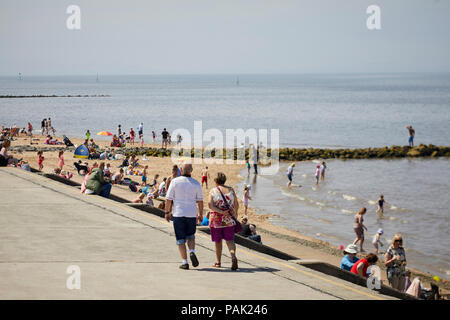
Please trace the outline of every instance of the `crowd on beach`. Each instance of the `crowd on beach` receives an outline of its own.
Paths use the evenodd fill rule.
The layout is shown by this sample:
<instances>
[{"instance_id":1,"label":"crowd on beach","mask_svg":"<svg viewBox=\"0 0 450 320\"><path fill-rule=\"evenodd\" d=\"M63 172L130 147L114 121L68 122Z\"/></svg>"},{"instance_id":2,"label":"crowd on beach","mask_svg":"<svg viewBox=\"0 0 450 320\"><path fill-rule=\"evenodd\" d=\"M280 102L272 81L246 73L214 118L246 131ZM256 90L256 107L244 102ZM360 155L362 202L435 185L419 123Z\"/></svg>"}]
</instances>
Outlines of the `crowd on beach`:
<instances>
[{"instance_id":1,"label":"crowd on beach","mask_svg":"<svg viewBox=\"0 0 450 320\"><path fill-rule=\"evenodd\" d=\"M109 199L113 185L125 185L137 195L132 202L155 206L155 199L160 200L159 208L165 211L165 220L173 222L176 241L182 261L180 269L189 269L187 258L187 249L193 267L199 266L199 261L195 254L195 234L197 226L209 226L212 240L215 245L216 260L212 267L221 268L222 250L222 242L225 241L231 256L231 270L238 270L235 241L235 233L262 244L261 236L257 233L255 224L249 223L247 215L251 186L246 184L242 191L243 217L238 221L239 204L235 189L225 185L227 178L224 173L218 172L213 178L214 186L209 190L207 202L207 214L203 218L203 186L208 190L209 171L207 165L201 170L201 183L190 176L193 170L191 163L183 162L173 165L171 175L160 179L160 174L156 173L149 179L149 166L145 164L145 155L140 161L136 155L126 156L108 148L103 149L94 142L88 129L85 135L84 145L88 150L88 159L99 160L91 165L81 160L75 161L73 165L79 175L83 177L81 188L82 194L96 194ZM370 277L370 267L379 262L379 246L384 246L381 237L385 231L379 229L372 239L373 251L361 258L356 255L366 253L363 247L365 226L363 218L367 211L366 207L361 209L354 217L353 228L357 238L343 250L344 256L341 261L340 268L363 277ZM395 234L390 245L384 253L383 260L389 284L397 290L411 294L417 297L422 297L430 291L423 287L418 279L410 280L410 273L406 268L406 257L402 235ZM28 122L28 129L20 131L17 127L2 128L0 139L1 144L0 166L19 166L27 170L25 162L8 154L8 150L13 140L21 134L29 136L32 144L33 126ZM132 127L127 135L118 124L117 134L112 135L111 147L122 147L128 144L133 146L137 137ZM65 135L62 142L52 139L49 132L55 133L50 117L41 121L41 135L46 137L45 144L63 144L67 146L74 145ZM72 173L63 170L65 165L64 151L60 150L58 156L58 161L53 170L55 174L67 179L72 179ZM257 147L249 145L250 152L246 165L249 175L253 165L254 175L258 175L258 164ZM315 166L315 185L325 181L326 164L324 161ZM162 141L161 148L167 148L173 144L170 134L165 128L161 133ZM292 186L295 162L287 168L288 188ZM37 155L39 170L43 171L45 160L44 153L38 150ZM379 195L377 212L382 216L384 209L384 195ZM140 146L143 146L143 122L137 128ZM414 128L407 126L410 135L409 144L413 144ZM122 160L121 164L114 169L111 165L110 160ZM183 138L178 134L177 145L181 144ZM152 131L153 143L156 138L156 133ZM139 177L140 181L133 181L133 176Z\"/></svg>"}]
</instances>

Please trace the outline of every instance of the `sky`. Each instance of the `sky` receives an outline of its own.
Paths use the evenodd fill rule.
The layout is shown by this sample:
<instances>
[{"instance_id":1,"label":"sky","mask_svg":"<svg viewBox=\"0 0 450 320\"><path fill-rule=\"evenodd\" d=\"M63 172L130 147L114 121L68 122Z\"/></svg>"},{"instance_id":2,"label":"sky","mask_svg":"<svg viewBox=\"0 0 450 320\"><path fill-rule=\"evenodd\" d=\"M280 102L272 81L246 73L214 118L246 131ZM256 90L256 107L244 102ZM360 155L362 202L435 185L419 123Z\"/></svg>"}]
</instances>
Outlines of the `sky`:
<instances>
[{"instance_id":1,"label":"sky","mask_svg":"<svg viewBox=\"0 0 450 320\"><path fill-rule=\"evenodd\" d=\"M370 73L393 72L450 72L450 1L442 0L177 0L0 0L0 76L29 75L154 74L244 74L273 73ZM69 30L65 24L69 16L66 12L69 5L78 5L81 10L81 30ZM380 6L381 30L369 30L366 25L368 5Z\"/></svg>"}]
</instances>

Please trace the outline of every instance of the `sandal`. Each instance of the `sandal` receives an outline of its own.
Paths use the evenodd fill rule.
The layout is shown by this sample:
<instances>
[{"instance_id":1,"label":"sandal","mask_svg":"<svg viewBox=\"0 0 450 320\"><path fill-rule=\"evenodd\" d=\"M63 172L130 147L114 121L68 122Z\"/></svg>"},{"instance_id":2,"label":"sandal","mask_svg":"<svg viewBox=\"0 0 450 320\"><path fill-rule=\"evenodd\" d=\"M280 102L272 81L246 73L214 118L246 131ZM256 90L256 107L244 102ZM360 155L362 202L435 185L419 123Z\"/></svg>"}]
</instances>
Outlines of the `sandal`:
<instances>
[{"instance_id":1,"label":"sandal","mask_svg":"<svg viewBox=\"0 0 450 320\"><path fill-rule=\"evenodd\" d=\"M236 257L232 258L232 263L231 270L237 270L238 268L238 261Z\"/></svg>"},{"instance_id":2,"label":"sandal","mask_svg":"<svg viewBox=\"0 0 450 320\"><path fill-rule=\"evenodd\" d=\"M216 263L218 262L214 263L213 267L220 268L221 267L221 263Z\"/></svg>"}]
</instances>

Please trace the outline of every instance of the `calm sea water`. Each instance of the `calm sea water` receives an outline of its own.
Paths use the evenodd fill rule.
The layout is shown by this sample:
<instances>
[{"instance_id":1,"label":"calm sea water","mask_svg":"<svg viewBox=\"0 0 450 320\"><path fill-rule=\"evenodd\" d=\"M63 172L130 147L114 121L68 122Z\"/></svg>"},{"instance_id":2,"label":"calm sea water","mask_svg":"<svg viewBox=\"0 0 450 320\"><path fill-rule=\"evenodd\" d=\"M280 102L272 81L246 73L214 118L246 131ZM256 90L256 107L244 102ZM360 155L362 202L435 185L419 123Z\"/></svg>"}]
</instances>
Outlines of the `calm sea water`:
<instances>
[{"instance_id":1,"label":"calm sea water","mask_svg":"<svg viewBox=\"0 0 450 320\"><path fill-rule=\"evenodd\" d=\"M95 75L82 77L24 77L21 82L15 77L0 78L0 95L110 95L108 97L0 99L0 124L25 126L28 120L39 130L41 118L50 117L58 135L82 137L87 129L94 133L105 130L115 133L119 123L124 130L136 129L140 122L144 122L145 141L150 142L152 129L159 135L164 127L171 131L182 127L192 132L194 121L203 120L203 131L214 127L225 133L225 129L280 129L280 146L333 148L356 147L375 147L407 144L408 135L405 126L411 124L416 130L415 144L450 145L450 74L374 74L369 75L239 75L239 86L234 75L148 76L100 76L97 83ZM253 206L263 211L280 215L273 222L338 245L353 241L352 221L354 212L364 205L370 210L365 219L369 237L381 226L385 231L385 243L396 231L404 234L409 264L442 276L449 274L449 237L447 232L449 220L450 161L446 158L433 160L388 160L328 161L329 167L326 182L314 189L313 178L315 162L296 163L295 180L302 188L286 189L285 163L276 176L259 176L255 184L252 177L244 183L252 183ZM374 202L382 192L388 203L384 218L380 219L376 215ZM371 242L368 236L365 246L370 250Z\"/></svg>"},{"instance_id":2,"label":"calm sea water","mask_svg":"<svg viewBox=\"0 0 450 320\"><path fill-rule=\"evenodd\" d=\"M302 233L328 242L337 246L352 243L355 238L353 227L353 217L361 207L367 207L367 213L364 217L364 223L368 229L364 245L367 252L373 251L372 238L379 228L384 229L383 241L385 245L380 251L384 251L395 233L403 234L407 255L408 265L447 278L450 274L450 252L449 217L450 199L449 195L450 177L450 160L446 158L433 159L361 160L328 160L325 181L316 186L314 174L317 161L296 162L293 184L300 185L287 188L288 180L285 173L289 164L282 163L277 175L247 175L247 170L242 171L243 181L238 188L241 197L244 183L252 186L250 206L257 208L261 213L275 213L279 216L271 219L272 223L298 231ZM384 214L381 218L376 212L376 201L381 193L386 201Z\"/></svg>"},{"instance_id":3,"label":"calm sea water","mask_svg":"<svg viewBox=\"0 0 450 320\"><path fill-rule=\"evenodd\" d=\"M225 133L226 128L279 129L281 146L348 147L371 147L408 144L406 125L412 124L416 131L416 143L443 145L449 144L450 114L450 75L391 74L391 75L239 75L239 86L235 76L222 75L174 76L100 76L97 84L95 75L88 77L24 77L21 82L16 78L0 78L0 94L28 95L39 94L49 95L104 94L111 97L93 98L62 98L0 99L0 124L24 126L30 120L35 128L40 127L41 118L51 117L58 134L82 136L88 128L92 133L107 130L115 133L119 123L126 131L144 121L145 140L150 142L151 130L160 133L165 126L170 131L179 128L186 128L192 132L195 120L203 120L203 129L216 128Z\"/></svg>"}]
</instances>

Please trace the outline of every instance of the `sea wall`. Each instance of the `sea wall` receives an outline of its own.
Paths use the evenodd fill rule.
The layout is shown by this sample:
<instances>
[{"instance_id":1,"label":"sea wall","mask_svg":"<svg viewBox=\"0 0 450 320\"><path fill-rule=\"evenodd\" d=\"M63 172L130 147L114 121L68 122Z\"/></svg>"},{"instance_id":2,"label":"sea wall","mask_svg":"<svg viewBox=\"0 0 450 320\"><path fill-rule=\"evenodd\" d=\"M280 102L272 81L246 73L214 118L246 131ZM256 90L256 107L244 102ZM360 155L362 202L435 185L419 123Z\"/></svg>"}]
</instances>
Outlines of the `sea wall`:
<instances>
[{"instance_id":1,"label":"sea wall","mask_svg":"<svg viewBox=\"0 0 450 320\"><path fill-rule=\"evenodd\" d=\"M445 146L425 145L422 144L416 147L402 146L396 146L376 148L336 149L325 149L309 148L305 149L289 148L281 148L273 151L278 153L280 160L291 161L299 161L319 159L377 159L415 157L450 157L450 147ZM218 158L238 160L249 159L249 154L248 149L222 149L222 153L219 149L200 149L196 148L184 149L167 149L148 147L125 147L121 148L108 148L112 152L130 155L156 157L168 157L172 155L172 151L176 152L182 157L193 157ZM66 146L52 146L40 147L39 146L22 146L12 147L11 150L20 152L41 150L45 152L60 150ZM259 163L270 163L272 153L272 149L259 148ZM275 160L277 155L273 154ZM74 150L72 146L69 150Z\"/></svg>"}]
</instances>

